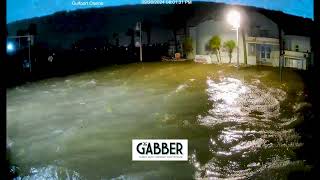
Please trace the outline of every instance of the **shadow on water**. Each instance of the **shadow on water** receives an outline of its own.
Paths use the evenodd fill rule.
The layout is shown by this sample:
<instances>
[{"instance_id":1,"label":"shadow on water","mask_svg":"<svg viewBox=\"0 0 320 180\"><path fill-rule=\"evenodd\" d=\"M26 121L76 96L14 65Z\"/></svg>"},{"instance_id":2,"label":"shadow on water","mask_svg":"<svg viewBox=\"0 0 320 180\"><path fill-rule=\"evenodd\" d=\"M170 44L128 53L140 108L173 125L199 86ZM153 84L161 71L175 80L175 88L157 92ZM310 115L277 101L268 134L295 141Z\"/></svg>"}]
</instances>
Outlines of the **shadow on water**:
<instances>
[{"instance_id":1,"label":"shadow on water","mask_svg":"<svg viewBox=\"0 0 320 180\"><path fill-rule=\"evenodd\" d=\"M320 93L319 95L320 89L320 85L319 72L313 69L308 71L302 71L298 72L302 78L305 84L304 89L306 100L309 104L300 108L300 116L302 120L300 123L295 126L295 130L300 134L303 145L302 147L296 150L299 159L305 159L308 164L312 165L311 171L307 173L302 172L298 172L290 174L290 178L320 178L320 166L319 162L320 158L320 146L318 145L320 141L320 135L319 131L320 125Z\"/></svg>"}]
</instances>

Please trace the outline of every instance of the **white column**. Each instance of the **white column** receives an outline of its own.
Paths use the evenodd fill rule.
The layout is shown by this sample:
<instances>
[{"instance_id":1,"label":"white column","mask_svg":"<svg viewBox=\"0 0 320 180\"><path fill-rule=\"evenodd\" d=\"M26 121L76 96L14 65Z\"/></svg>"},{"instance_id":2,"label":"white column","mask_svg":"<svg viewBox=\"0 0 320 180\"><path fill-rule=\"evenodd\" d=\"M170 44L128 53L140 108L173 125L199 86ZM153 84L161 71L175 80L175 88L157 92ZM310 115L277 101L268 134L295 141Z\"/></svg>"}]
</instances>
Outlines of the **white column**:
<instances>
[{"instance_id":1,"label":"white column","mask_svg":"<svg viewBox=\"0 0 320 180\"><path fill-rule=\"evenodd\" d=\"M236 28L237 40L237 68L239 68L239 28Z\"/></svg>"}]
</instances>

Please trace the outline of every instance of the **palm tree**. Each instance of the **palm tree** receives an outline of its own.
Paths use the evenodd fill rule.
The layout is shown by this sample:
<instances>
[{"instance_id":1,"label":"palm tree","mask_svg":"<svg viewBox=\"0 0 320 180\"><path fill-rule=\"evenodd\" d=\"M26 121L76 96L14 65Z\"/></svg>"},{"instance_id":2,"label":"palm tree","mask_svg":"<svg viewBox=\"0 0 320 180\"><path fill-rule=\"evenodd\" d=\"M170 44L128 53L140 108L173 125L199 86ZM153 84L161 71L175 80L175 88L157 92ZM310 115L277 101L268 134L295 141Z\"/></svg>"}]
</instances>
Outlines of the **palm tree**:
<instances>
[{"instance_id":1,"label":"palm tree","mask_svg":"<svg viewBox=\"0 0 320 180\"><path fill-rule=\"evenodd\" d=\"M218 36L214 36L210 39L209 44L209 48L215 55L216 53L216 56L219 63L220 61L220 54L221 42L221 38Z\"/></svg>"},{"instance_id":2,"label":"palm tree","mask_svg":"<svg viewBox=\"0 0 320 180\"><path fill-rule=\"evenodd\" d=\"M225 42L224 43L223 47L227 50L229 57L229 63L231 63L232 55L233 51L236 47L236 44L234 40L229 40Z\"/></svg>"}]
</instances>

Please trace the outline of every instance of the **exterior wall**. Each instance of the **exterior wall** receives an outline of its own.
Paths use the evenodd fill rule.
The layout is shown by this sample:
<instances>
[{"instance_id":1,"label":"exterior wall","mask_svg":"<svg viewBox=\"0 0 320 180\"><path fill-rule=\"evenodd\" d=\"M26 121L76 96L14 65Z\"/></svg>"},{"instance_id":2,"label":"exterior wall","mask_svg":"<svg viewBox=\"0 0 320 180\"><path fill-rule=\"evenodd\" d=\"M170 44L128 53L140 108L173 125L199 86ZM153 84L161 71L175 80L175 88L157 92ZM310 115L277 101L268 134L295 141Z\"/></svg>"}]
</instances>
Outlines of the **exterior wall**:
<instances>
[{"instance_id":1,"label":"exterior wall","mask_svg":"<svg viewBox=\"0 0 320 180\"><path fill-rule=\"evenodd\" d=\"M247 26L247 32L248 36L257 37L277 38L278 38L278 32L279 32L277 24L262 14L255 12L249 12L247 16L248 17L247 22L245 25L246 28Z\"/></svg>"},{"instance_id":2,"label":"exterior wall","mask_svg":"<svg viewBox=\"0 0 320 180\"><path fill-rule=\"evenodd\" d=\"M254 65L259 64L260 52L259 46L260 47L264 45L267 45L272 48L271 49L270 59L267 60L267 64L263 64L265 65L278 66L279 64L279 55L280 51L279 46L279 40L275 38L256 37L247 37L246 42L247 42L248 60L248 64ZM254 49L255 53L253 54L250 52L252 51L250 45L255 45L256 48Z\"/></svg>"},{"instance_id":3,"label":"exterior wall","mask_svg":"<svg viewBox=\"0 0 320 180\"><path fill-rule=\"evenodd\" d=\"M279 66L279 60L280 50L279 46L277 47L273 47L277 49L278 50L273 50L271 54L272 64L272 66L277 67Z\"/></svg>"}]
</instances>

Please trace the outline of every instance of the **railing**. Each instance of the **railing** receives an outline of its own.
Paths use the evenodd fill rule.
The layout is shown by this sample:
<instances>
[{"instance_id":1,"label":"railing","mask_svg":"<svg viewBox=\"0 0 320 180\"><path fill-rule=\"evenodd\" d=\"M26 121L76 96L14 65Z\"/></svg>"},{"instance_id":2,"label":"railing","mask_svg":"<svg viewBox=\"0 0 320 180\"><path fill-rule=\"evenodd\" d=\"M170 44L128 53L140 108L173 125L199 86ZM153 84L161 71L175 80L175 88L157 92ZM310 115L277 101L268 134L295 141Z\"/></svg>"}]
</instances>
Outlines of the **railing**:
<instances>
[{"instance_id":1,"label":"railing","mask_svg":"<svg viewBox=\"0 0 320 180\"><path fill-rule=\"evenodd\" d=\"M276 35L272 35L269 33L262 33L252 32L250 33L249 31L248 36L254 37L258 37L273 38L278 38L278 36Z\"/></svg>"},{"instance_id":2,"label":"railing","mask_svg":"<svg viewBox=\"0 0 320 180\"><path fill-rule=\"evenodd\" d=\"M266 44L279 45L279 39L275 38L260 37L256 37L248 36L247 38L246 36L246 40L249 44L250 43Z\"/></svg>"},{"instance_id":3,"label":"railing","mask_svg":"<svg viewBox=\"0 0 320 180\"><path fill-rule=\"evenodd\" d=\"M284 58L285 60L285 67L288 67L293 68L306 70L307 68L307 60L310 55L309 53L298 52L294 51L285 50Z\"/></svg>"}]
</instances>

